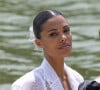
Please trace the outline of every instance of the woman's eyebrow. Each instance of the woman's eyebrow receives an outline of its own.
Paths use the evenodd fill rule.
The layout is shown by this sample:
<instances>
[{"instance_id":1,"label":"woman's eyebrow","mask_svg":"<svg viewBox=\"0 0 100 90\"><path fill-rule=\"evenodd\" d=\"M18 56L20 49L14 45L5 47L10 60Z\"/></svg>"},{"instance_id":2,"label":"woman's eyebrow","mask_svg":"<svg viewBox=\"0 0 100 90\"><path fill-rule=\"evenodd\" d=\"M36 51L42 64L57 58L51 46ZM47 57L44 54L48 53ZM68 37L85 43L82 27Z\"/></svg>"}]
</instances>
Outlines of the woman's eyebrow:
<instances>
[{"instance_id":1,"label":"woman's eyebrow","mask_svg":"<svg viewBox=\"0 0 100 90\"><path fill-rule=\"evenodd\" d=\"M49 30L47 31L49 32L56 31L58 29L51 29ZM66 25L61 28L69 28L69 25Z\"/></svg>"},{"instance_id":2,"label":"woman's eyebrow","mask_svg":"<svg viewBox=\"0 0 100 90\"><path fill-rule=\"evenodd\" d=\"M56 31L58 29L51 29L49 30L47 31L49 32Z\"/></svg>"},{"instance_id":3,"label":"woman's eyebrow","mask_svg":"<svg viewBox=\"0 0 100 90\"><path fill-rule=\"evenodd\" d=\"M69 28L69 25L66 25L62 28Z\"/></svg>"}]
</instances>

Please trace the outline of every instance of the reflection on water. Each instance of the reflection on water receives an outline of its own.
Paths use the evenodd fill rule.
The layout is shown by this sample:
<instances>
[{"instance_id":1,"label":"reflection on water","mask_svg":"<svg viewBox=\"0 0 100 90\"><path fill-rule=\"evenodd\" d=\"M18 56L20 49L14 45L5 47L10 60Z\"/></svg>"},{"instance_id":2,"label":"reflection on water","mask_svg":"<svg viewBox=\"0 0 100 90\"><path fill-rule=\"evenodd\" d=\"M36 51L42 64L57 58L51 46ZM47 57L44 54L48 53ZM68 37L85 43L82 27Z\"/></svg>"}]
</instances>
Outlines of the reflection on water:
<instances>
[{"instance_id":1,"label":"reflection on water","mask_svg":"<svg viewBox=\"0 0 100 90\"><path fill-rule=\"evenodd\" d=\"M81 73L84 77L85 78L93 78L98 75L100 75L100 40L99 36L100 22L100 4L99 6L100 1L98 0L58 0L55 4L55 1L50 0L46 0L42 2L40 1L42 0L2 0L0 3L0 90L10 90L10 84L19 77L25 73L33 69L40 64L40 63L42 59L41 52L37 51L34 45L28 41L28 29L29 27L32 23L33 18L39 11L47 9L56 9L62 11L68 20L71 26L71 28L73 35L73 45L72 56L64 61L73 68L74 68Z\"/></svg>"}]
</instances>

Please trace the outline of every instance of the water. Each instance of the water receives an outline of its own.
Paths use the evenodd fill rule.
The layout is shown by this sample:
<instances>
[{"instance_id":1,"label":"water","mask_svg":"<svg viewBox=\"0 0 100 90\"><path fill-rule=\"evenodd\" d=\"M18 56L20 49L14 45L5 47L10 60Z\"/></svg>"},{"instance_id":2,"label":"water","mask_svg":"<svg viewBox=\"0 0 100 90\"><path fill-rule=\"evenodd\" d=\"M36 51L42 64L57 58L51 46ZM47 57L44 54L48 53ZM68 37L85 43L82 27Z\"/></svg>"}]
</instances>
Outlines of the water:
<instances>
[{"instance_id":1,"label":"water","mask_svg":"<svg viewBox=\"0 0 100 90\"><path fill-rule=\"evenodd\" d=\"M73 48L71 57L65 60L65 62L73 68L75 69L83 75L85 79L90 79L100 75L100 39L99 35L100 23L100 0L56 0L58 1L52 0L5 0L1 0L0 3L0 90L10 90L10 86L12 82L22 75L38 66L41 62L42 60L42 56L41 52L37 51L34 45L28 41L28 30L32 23L32 21L34 17L39 11L47 9L56 9L64 13L70 24L73 35Z\"/></svg>"}]
</instances>

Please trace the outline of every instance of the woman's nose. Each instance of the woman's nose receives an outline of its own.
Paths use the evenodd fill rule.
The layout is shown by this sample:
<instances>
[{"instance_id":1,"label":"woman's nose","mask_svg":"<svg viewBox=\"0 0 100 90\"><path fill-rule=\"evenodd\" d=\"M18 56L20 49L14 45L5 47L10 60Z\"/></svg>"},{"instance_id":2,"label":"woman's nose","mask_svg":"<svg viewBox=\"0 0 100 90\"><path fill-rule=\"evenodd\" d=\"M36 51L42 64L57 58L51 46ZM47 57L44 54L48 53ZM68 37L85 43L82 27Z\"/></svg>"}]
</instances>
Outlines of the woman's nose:
<instances>
[{"instance_id":1,"label":"woman's nose","mask_svg":"<svg viewBox=\"0 0 100 90\"><path fill-rule=\"evenodd\" d=\"M66 35L62 33L61 36L61 40L59 41L64 42L67 40L67 36Z\"/></svg>"}]
</instances>

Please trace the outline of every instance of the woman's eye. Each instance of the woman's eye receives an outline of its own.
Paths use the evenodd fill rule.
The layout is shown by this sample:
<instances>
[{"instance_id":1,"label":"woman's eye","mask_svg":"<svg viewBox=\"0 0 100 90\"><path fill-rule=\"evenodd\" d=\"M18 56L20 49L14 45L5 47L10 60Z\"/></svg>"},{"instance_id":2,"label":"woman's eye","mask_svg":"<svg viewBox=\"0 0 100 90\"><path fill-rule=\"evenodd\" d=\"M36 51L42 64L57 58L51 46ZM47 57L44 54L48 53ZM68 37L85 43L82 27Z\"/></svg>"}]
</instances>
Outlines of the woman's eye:
<instances>
[{"instance_id":1,"label":"woman's eye","mask_svg":"<svg viewBox=\"0 0 100 90\"><path fill-rule=\"evenodd\" d=\"M70 29L66 29L62 32L66 33L69 33Z\"/></svg>"},{"instance_id":2,"label":"woman's eye","mask_svg":"<svg viewBox=\"0 0 100 90\"><path fill-rule=\"evenodd\" d=\"M52 33L48 36L53 37L57 36L57 33L53 32L55 33Z\"/></svg>"}]
</instances>

